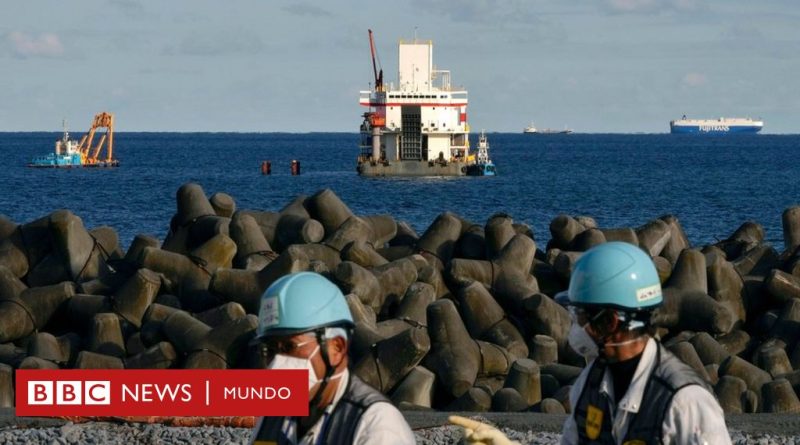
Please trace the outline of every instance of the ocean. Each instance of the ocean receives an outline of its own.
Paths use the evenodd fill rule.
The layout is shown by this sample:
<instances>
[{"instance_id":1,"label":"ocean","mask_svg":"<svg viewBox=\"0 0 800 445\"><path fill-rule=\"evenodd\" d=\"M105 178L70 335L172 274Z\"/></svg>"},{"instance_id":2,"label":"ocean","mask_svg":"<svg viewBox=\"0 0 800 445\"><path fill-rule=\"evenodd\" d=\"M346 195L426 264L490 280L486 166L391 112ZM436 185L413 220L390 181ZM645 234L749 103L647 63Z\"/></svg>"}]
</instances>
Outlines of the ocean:
<instances>
[{"instance_id":1,"label":"ocean","mask_svg":"<svg viewBox=\"0 0 800 445\"><path fill-rule=\"evenodd\" d=\"M678 216L692 245L702 245L726 238L747 220L763 224L767 238L780 252L783 248L781 213L789 206L800 204L800 135L745 135L729 136L593 134L543 135L489 133L490 156L498 167L498 177L420 178L361 178L355 172L357 133L115 133L114 145L121 167L114 169L32 169L24 166L31 157L51 152L60 133L0 133L0 153L3 169L0 184L0 213L17 222L27 222L64 207L81 217L88 228L107 225L117 229L124 250L137 233L150 234L163 240L176 207L175 194L179 186L189 181L201 184L207 195L222 191L234 197L238 208L277 211L299 194L310 195L323 188L331 188L357 215L388 213L411 224L421 234L441 212L451 211L482 225L495 212L504 212L532 227L539 246L543 248L550 237L549 223L558 213L593 216L603 228L636 227L665 214ZM301 162L301 176L290 176L290 164L293 158ZM265 159L272 163L272 175L261 176L260 165ZM473 147L478 142L475 133L470 137Z\"/></svg>"}]
</instances>

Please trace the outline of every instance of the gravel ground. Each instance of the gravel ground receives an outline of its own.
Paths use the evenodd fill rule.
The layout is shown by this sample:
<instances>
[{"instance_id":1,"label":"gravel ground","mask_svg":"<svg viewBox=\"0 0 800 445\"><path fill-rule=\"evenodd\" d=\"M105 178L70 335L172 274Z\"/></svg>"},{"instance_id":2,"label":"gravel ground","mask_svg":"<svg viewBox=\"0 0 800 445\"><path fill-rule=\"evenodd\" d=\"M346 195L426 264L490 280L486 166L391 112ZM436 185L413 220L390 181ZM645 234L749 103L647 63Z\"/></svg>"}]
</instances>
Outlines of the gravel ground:
<instances>
[{"instance_id":1,"label":"gravel ground","mask_svg":"<svg viewBox=\"0 0 800 445\"><path fill-rule=\"evenodd\" d=\"M8 427L0 428L0 444L9 445L40 444L123 444L127 445L140 444L247 444L251 430L242 428L210 427L187 428L183 427L165 427L160 425L99 423L77 424L68 423L59 427L35 428L24 428ZM417 443L429 445L438 444L460 444L461 432L459 428L448 426L415 430ZM783 444L800 445L800 434L790 436L764 433L748 434L732 432L733 444L762 445ZM548 444L559 444L560 434L552 432L536 432L502 428L508 436L525 444L543 445Z\"/></svg>"},{"instance_id":2,"label":"gravel ground","mask_svg":"<svg viewBox=\"0 0 800 445\"><path fill-rule=\"evenodd\" d=\"M16 417L12 409L0 409L0 445L47 444L121 444L127 445L144 444L247 444L251 433L249 428L216 427L168 427L156 424L126 424L97 422L76 424L53 418ZM460 428L447 425L447 417L451 414L458 414L498 425L508 436L525 444L558 444L564 415L548 415L539 413L450 413L430 411L404 411L404 415L414 431L418 444L459 444L463 433ZM727 416L726 420L734 444L760 445L785 444L800 445L800 417L796 414L751 414Z\"/></svg>"}]
</instances>

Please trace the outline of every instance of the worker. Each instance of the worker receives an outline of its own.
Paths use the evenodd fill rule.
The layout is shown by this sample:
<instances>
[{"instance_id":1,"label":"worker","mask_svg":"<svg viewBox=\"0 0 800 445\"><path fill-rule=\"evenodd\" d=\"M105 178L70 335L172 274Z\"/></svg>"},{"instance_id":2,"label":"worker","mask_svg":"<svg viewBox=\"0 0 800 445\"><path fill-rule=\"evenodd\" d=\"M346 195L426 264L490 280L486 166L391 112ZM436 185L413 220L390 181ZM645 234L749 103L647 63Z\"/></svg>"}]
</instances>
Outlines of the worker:
<instances>
[{"instance_id":1,"label":"worker","mask_svg":"<svg viewBox=\"0 0 800 445\"><path fill-rule=\"evenodd\" d=\"M584 253L576 263L571 276L567 297L573 324L568 338L570 346L586 358L588 363L572 386L569 399L572 411L564 423L561 444L731 444L723 412L706 381L654 339L650 319L651 312L664 301L657 271L649 256L637 246L619 242L608 242L595 247ZM473 444L509 445L513 443L494 426L452 417L451 422L464 427L466 443Z\"/></svg>"},{"instance_id":2,"label":"worker","mask_svg":"<svg viewBox=\"0 0 800 445\"><path fill-rule=\"evenodd\" d=\"M270 369L309 369L309 415L305 417L263 417L256 423L251 444L413 444L415 440L409 426L402 415L385 396L348 371L348 348L354 323L345 298L339 288L321 275L310 272L299 272L282 277L267 289L261 298L257 336Z\"/></svg>"}]
</instances>

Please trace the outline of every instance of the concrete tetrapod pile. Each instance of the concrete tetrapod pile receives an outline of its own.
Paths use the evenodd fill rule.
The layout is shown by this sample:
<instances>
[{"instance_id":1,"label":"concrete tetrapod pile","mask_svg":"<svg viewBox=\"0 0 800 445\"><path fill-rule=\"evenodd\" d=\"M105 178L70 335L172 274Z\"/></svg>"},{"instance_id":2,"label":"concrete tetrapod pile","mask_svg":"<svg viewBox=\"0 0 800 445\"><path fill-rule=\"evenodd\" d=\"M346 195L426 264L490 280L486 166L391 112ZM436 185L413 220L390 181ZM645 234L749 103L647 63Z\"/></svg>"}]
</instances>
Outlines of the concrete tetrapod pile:
<instances>
[{"instance_id":1,"label":"concrete tetrapod pile","mask_svg":"<svg viewBox=\"0 0 800 445\"><path fill-rule=\"evenodd\" d=\"M389 215L357 216L330 189L295 199L278 212L237 210L233 197L220 192L208 197L199 185L190 183L177 190L177 209L163 243L151 236L137 235L126 251L121 250L116 232L108 226L87 230L79 217L64 209L22 225L0 216L0 408L13 406L13 370L20 368L253 368L265 366L253 343L260 295L273 282L287 273L310 270L326 275L344 291L355 320L351 349L353 371L404 409L463 411L511 411L569 412L568 392L586 362L567 345L570 316L552 297L567 286L574 263L589 247L612 240L636 244L652 256L664 285L665 303L652 317L666 346L711 382L726 413L799 412L800 403L800 206L783 212L785 244L781 253L765 242L762 226L748 221L724 241L701 247L691 246L677 218L666 215L637 228L599 228L591 217L559 215L550 223L551 239L545 249L538 248L530 228L498 213L481 226L448 212L440 214L421 235Z\"/></svg>"}]
</instances>

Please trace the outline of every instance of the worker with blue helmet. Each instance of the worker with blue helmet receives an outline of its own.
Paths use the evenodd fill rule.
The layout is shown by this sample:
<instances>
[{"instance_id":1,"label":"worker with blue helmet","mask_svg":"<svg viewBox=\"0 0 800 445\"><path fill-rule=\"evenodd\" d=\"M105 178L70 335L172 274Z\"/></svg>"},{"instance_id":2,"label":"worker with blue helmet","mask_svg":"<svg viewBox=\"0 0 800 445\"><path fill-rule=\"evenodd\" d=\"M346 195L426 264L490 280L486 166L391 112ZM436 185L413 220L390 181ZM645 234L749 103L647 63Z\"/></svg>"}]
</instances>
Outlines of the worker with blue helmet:
<instances>
[{"instance_id":1,"label":"worker with blue helmet","mask_svg":"<svg viewBox=\"0 0 800 445\"><path fill-rule=\"evenodd\" d=\"M568 290L556 296L556 300L568 307L573 321L568 339L571 347L590 361L601 352L597 345L602 345L613 358L617 348L626 346L636 349L635 342L644 343L646 339L643 335L633 335L623 345L606 338L616 331L643 334L649 323L651 312L664 302L659 277L654 265L647 254L637 247L627 243L611 242L585 252L577 262L572 272Z\"/></svg>"},{"instance_id":2,"label":"worker with blue helmet","mask_svg":"<svg viewBox=\"0 0 800 445\"><path fill-rule=\"evenodd\" d=\"M261 297L257 338L270 369L307 369L309 378L309 416L300 418L286 417L266 417L258 420L251 443L294 444L381 444L385 443L414 444L414 436L400 412L379 392L348 372L348 353L349 339L354 323L345 298L337 286L321 275L313 272L299 272L282 277L271 285Z\"/></svg>"},{"instance_id":3,"label":"worker with blue helmet","mask_svg":"<svg viewBox=\"0 0 800 445\"><path fill-rule=\"evenodd\" d=\"M650 256L636 245L620 242L607 242L584 252L574 266L567 293L569 309L573 319L569 340L571 347L586 357L588 363L571 388L570 401L572 412L565 422L562 437L562 444L612 444L635 443L691 444L731 444L725 423L723 412L708 383L691 368L667 350L653 336L654 332L650 325L650 314L665 301L658 274Z\"/></svg>"},{"instance_id":4,"label":"worker with blue helmet","mask_svg":"<svg viewBox=\"0 0 800 445\"><path fill-rule=\"evenodd\" d=\"M708 384L691 368L664 348L653 336L649 315L665 301L658 274L650 257L637 246L620 242L607 242L584 252L576 263L571 275L568 291L557 295L556 300L568 306L573 321L568 338L571 347L586 358L588 363L571 387L570 396L571 413L564 423L561 444L731 444L722 410ZM451 422L464 427L468 444L517 445L495 427L469 419L453 416Z\"/></svg>"}]
</instances>

